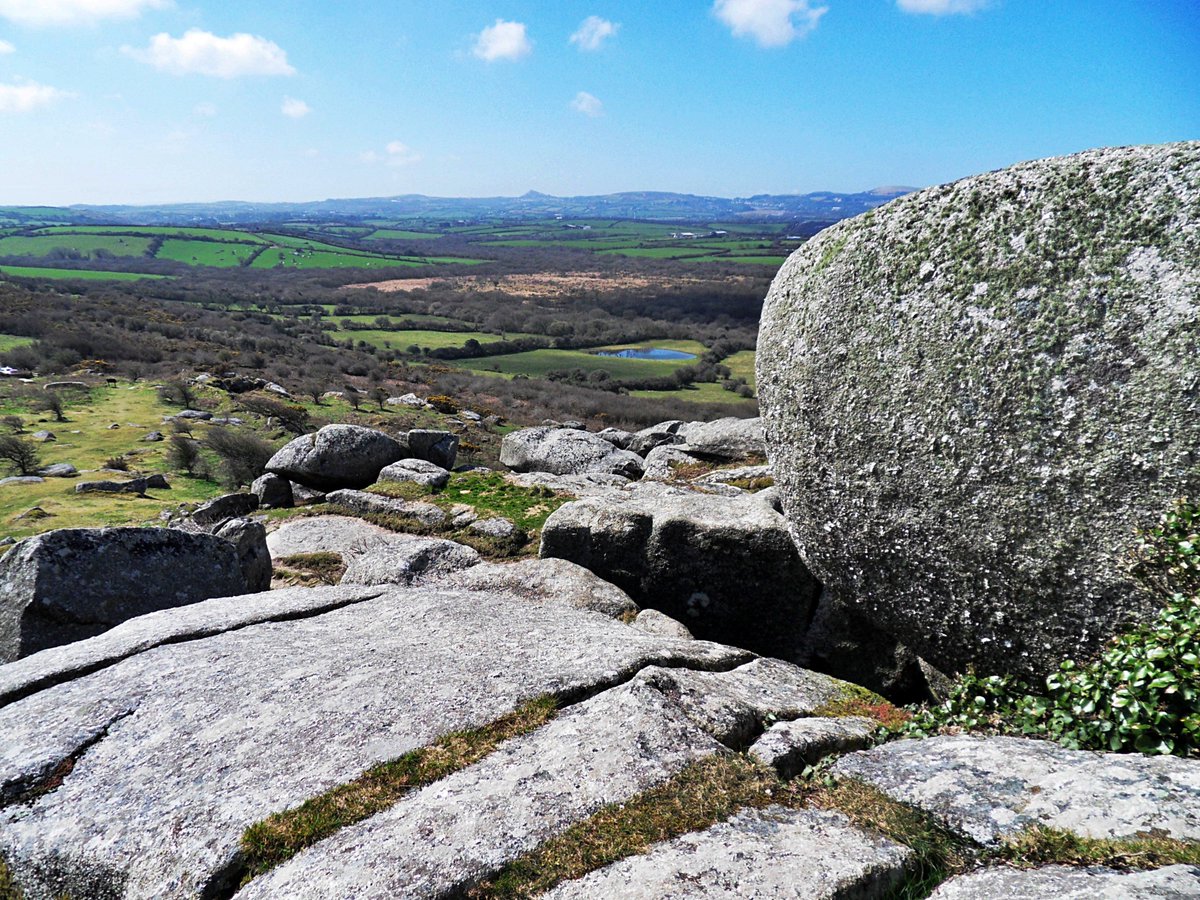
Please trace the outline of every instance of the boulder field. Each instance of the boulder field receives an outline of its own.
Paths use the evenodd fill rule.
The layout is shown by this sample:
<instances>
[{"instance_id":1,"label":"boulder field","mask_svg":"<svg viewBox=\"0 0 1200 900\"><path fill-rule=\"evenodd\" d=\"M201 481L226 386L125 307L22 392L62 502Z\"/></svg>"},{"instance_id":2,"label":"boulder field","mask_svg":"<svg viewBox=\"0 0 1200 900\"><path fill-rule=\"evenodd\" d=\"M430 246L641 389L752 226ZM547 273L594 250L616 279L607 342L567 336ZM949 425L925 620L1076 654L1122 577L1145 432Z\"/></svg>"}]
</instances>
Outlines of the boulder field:
<instances>
[{"instance_id":1,"label":"boulder field","mask_svg":"<svg viewBox=\"0 0 1200 900\"><path fill-rule=\"evenodd\" d=\"M757 369L766 438L780 496L805 563L830 592L940 669L1045 674L1065 658L1091 658L1113 633L1158 612L1153 595L1129 573L1135 528L1154 525L1176 499L1200 493L1200 142L1094 151L1023 164L915 193L825 230L790 257L771 286L761 322Z\"/></svg>"}]
</instances>

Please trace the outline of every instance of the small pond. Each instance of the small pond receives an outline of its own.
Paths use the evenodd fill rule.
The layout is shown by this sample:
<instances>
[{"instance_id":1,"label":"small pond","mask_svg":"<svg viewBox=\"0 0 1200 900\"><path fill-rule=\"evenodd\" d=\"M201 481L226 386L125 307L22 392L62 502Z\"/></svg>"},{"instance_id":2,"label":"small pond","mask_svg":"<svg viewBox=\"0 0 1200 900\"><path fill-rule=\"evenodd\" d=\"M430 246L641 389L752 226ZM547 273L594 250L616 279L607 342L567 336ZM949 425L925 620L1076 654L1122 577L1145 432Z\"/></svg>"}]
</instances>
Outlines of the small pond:
<instances>
[{"instance_id":1,"label":"small pond","mask_svg":"<svg viewBox=\"0 0 1200 900\"><path fill-rule=\"evenodd\" d=\"M634 348L618 350L597 351L596 355L604 357L616 357L634 359L661 360L687 360L696 358L695 354L669 349L649 347L651 348Z\"/></svg>"}]
</instances>

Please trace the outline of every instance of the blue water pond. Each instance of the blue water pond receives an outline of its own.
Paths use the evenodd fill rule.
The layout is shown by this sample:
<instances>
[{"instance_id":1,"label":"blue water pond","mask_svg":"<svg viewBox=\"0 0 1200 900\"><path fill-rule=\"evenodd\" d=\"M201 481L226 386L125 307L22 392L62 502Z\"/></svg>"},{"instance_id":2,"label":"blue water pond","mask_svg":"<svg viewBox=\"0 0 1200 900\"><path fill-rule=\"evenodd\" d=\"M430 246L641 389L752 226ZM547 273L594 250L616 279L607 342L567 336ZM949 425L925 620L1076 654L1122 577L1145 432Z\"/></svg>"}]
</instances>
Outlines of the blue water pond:
<instances>
[{"instance_id":1,"label":"blue water pond","mask_svg":"<svg viewBox=\"0 0 1200 900\"><path fill-rule=\"evenodd\" d=\"M680 351L661 348L632 348L613 351L597 351L596 355L606 357L615 357L635 359L660 360L683 360L696 359L695 355Z\"/></svg>"}]
</instances>

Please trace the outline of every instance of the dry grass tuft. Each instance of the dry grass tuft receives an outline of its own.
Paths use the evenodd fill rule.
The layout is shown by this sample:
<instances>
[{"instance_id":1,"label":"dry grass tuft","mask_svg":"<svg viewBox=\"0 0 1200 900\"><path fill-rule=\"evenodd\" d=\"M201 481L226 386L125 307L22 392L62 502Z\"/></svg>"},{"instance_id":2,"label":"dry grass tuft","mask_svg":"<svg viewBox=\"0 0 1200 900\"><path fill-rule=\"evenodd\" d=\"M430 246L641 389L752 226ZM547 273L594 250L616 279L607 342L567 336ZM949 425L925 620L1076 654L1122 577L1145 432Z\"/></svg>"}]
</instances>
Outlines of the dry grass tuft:
<instances>
[{"instance_id":1,"label":"dry grass tuft","mask_svg":"<svg viewBox=\"0 0 1200 900\"><path fill-rule=\"evenodd\" d=\"M1200 865L1200 843L1181 841L1152 833L1124 839L1099 839L1082 837L1067 831L1043 826L1033 826L1005 843L999 854L1005 861L1020 867L1032 867L1050 864L1063 864L1085 866L1105 866L1123 869L1150 869L1177 864Z\"/></svg>"},{"instance_id":2,"label":"dry grass tuft","mask_svg":"<svg viewBox=\"0 0 1200 900\"><path fill-rule=\"evenodd\" d=\"M277 575L286 580L294 580L298 583L308 585L314 584L337 585L347 568L340 554L329 551L304 553L283 557L276 559Z\"/></svg>"}]
</instances>

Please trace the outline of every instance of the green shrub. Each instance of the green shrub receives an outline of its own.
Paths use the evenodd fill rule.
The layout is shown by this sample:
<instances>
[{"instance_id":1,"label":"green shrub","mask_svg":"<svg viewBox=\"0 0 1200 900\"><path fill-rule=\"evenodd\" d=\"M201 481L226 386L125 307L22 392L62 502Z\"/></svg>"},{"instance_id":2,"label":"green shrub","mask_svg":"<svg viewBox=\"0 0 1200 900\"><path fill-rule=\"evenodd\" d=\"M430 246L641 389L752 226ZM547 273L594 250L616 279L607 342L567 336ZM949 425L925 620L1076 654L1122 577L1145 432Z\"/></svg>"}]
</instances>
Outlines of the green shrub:
<instances>
[{"instance_id":1,"label":"green shrub","mask_svg":"<svg viewBox=\"0 0 1200 900\"><path fill-rule=\"evenodd\" d=\"M917 712L900 733L919 736L946 730L1038 735L1072 748L1200 756L1200 557L1197 553L1200 509L1183 500L1154 527L1139 535L1136 570L1146 583L1168 594L1164 607L1155 619L1113 639L1098 659L1085 665L1068 659L1046 679L1042 692L1011 676L980 677L972 673L959 677L943 704Z\"/></svg>"}]
</instances>

